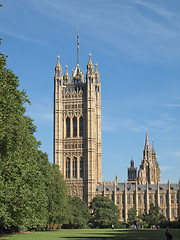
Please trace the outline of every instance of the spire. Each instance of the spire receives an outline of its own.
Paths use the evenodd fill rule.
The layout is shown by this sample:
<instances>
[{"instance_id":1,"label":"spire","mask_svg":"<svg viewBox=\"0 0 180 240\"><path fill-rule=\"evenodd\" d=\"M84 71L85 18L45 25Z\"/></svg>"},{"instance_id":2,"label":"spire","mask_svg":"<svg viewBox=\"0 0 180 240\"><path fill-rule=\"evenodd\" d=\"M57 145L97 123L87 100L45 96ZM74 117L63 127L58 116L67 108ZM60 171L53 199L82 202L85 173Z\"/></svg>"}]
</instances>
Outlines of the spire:
<instances>
[{"instance_id":1,"label":"spire","mask_svg":"<svg viewBox=\"0 0 180 240\"><path fill-rule=\"evenodd\" d=\"M78 27L77 30L77 67L79 64L79 38Z\"/></svg>"},{"instance_id":2,"label":"spire","mask_svg":"<svg viewBox=\"0 0 180 240\"><path fill-rule=\"evenodd\" d=\"M79 38L78 27L77 29L77 65L75 71L72 70L72 83L81 83L79 82L83 83L84 81L84 74L82 70L81 68L80 70L79 63Z\"/></svg>"},{"instance_id":3,"label":"spire","mask_svg":"<svg viewBox=\"0 0 180 240\"><path fill-rule=\"evenodd\" d=\"M68 68L67 64L66 67L66 71L63 78L64 80L64 84L68 84L70 79L70 77L67 70Z\"/></svg>"},{"instance_id":4,"label":"spire","mask_svg":"<svg viewBox=\"0 0 180 240\"><path fill-rule=\"evenodd\" d=\"M145 145L149 145L148 135L147 130L146 128L146 136Z\"/></svg>"}]
</instances>

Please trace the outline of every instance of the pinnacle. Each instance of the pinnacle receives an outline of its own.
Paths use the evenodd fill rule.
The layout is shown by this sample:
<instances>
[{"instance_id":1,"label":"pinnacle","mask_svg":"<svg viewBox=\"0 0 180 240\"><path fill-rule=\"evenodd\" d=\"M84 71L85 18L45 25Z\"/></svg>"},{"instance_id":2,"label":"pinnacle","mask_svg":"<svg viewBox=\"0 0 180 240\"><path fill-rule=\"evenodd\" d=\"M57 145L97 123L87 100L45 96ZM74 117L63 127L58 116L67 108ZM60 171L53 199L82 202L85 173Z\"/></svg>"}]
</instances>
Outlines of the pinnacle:
<instances>
[{"instance_id":1,"label":"pinnacle","mask_svg":"<svg viewBox=\"0 0 180 240\"><path fill-rule=\"evenodd\" d=\"M57 59L58 59L57 64L56 66L60 66L60 60L59 62L60 56L58 54Z\"/></svg>"},{"instance_id":2,"label":"pinnacle","mask_svg":"<svg viewBox=\"0 0 180 240\"><path fill-rule=\"evenodd\" d=\"M89 60L88 64L92 64L91 55L91 53L89 53Z\"/></svg>"},{"instance_id":3,"label":"pinnacle","mask_svg":"<svg viewBox=\"0 0 180 240\"><path fill-rule=\"evenodd\" d=\"M149 145L148 135L147 130L146 128L146 136L145 145Z\"/></svg>"}]
</instances>

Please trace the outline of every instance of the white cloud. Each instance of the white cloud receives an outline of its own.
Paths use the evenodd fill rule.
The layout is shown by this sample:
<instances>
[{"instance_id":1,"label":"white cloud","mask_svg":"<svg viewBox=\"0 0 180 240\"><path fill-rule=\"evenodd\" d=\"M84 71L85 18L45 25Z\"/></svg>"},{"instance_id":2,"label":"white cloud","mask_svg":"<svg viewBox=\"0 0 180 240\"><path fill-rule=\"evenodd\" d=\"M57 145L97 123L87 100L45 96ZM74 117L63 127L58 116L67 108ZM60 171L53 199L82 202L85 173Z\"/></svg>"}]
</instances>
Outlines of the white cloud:
<instances>
[{"instance_id":1,"label":"white cloud","mask_svg":"<svg viewBox=\"0 0 180 240\"><path fill-rule=\"evenodd\" d=\"M93 36L105 43L109 43L109 46L119 51L124 52L144 62L150 60L166 62L164 61L168 58L174 59L175 56L179 56L180 53L179 48L179 39L180 35L179 30L179 17L173 12L169 11L167 7L165 9L164 5L153 4L148 1L109 1L75 1L69 0L65 1L53 0L55 1L47 0L40 0L41 4L39 4L39 1L30 0L31 4L38 10L49 17L54 19L58 22L65 22L70 26L80 25L81 29L85 34ZM140 7L141 5L163 17L163 19L154 19L152 15L147 15ZM108 49L105 45L104 50ZM98 47L102 48L102 44Z\"/></svg>"},{"instance_id":2,"label":"white cloud","mask_svg":"<svg viewBox=\"0 0 180 240\"><path fill-rule=\"evenodd\" d=\"M167 104L166 106L170 107L174 107L177 108L175 107L179 108L180 106L180 104Z\"/></svg>"},{"instance_id":3,"label":"white cloud","mask_svg":"<svg viewBox=\"0 0 180 240\"><path fill-rule=\"evenodd\" d=\"M26 34L24 35L18 33L12 32L14 31L10 32L6 30L0 29L0 32L6 35L10 36L14 38L22 39L23 40L32 42L37 43L48 43L46 42L45 41L41 39L42 40L38 40L38 39L27 36Z\"/></svg>"},{"instance_id":4,"label":"white cloud","mask_svg":"<svg viewBox=\"0 0 180 240\"><path fill-rule=\"evenodd\" d=\"M143 1L136 0L132 0L134 1L132 2L143 6L150 9L151 10L157 13L158 14L163 16L167 18L168 17L170 17L174 15L173 13L166 9L160 6L158 6L149 2L148 0L148 2L143 0Z\"/></svg>"}]
</instances>

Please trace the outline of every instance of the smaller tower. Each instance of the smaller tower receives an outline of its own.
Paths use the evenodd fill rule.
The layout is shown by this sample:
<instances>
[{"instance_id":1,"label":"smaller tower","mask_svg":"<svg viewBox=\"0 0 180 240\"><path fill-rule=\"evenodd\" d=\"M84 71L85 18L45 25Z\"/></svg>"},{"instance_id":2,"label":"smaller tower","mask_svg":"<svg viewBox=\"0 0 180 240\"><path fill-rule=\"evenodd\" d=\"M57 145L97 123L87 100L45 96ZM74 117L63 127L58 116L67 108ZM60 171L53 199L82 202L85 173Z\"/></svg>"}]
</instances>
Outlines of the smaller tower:
<instances>
[{"instance_id":1,"label":"smaller tower","mask_svg":"<svg viewBox=\"0 0 180 240\"><path fill-rule=\"evenodd\" d=\"M134 163L133 159L131 159L130 164L130 168L128 168L128 182L131 183L135 183L137 179L137 168L134 167Z\"/></svg>"},{"instance_id":2,"label":"smaller tower","mask_svg":"<svg viewBox=\"0 0 180 240\"><path fill-rule=\"evenodd\" d=\"M149 185L150 184L156 184L158 180L159 183L160 181L160 169L156 154L154 147L154 141L152 145L152 151L149 144L147 130L146 128L146 133L145 144L143 152L143 159L139 168L138 175L138 184L146 184L147 181Z\"/></svg>"}]
</instances>

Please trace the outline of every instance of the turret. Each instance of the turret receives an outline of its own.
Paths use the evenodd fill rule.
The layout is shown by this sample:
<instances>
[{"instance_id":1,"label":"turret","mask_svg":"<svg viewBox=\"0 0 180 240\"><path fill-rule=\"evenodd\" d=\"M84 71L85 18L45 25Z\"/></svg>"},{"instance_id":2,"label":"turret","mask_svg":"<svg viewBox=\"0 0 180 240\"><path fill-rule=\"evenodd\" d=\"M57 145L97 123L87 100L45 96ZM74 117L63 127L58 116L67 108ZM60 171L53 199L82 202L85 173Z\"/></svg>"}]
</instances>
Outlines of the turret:
<instances>
[{"instance_id":1,"label":"turret","mask_svg":"<svg viewBox=\"0 0 180 240\"><path fill-rule=\"evenodd\" d=\"M152 141L152 160L156 161L157 160L155 148L154 150L154 141Z\"/></svg>"},{"instance_id":2,"label":"turret","mask_svg":"<svg viewBox=\"0 0 180 240\"><path fill-rule=\"evenodd\" d=\"M137 168L134 167L134 163L133 159L131 159L130 164L130 168L128 168L128 182L131 183L135 183L135 182L137 179Z\"/></svg>"},{"instance_id":3,"label":"turret","mask_svg":"<svg viewBox=\"0 0 180 240\"><path fill-rule=\"evenodd\" d=\"M63 78L64 80L64 84L68 84L70 80L70 77L67 70L68 68L67 64L66 67L66 71Z\"/></svg>"},{"instance_id":4,"label":"turret","mask_svg":"<svg viewBox=\"0 0 180 240\"><path fill-rule=\"evenodd\" d=\"M87 65L87 76L90 75L94 74L93 73L94 66L93 65L91 58L91 52L89 55L89 61Z\"/></svg>"},{"instance_id":5,"label":"turret","mask_svg":"<svg viewBox=\"0 0 180 240\"><path fill-rule=\"evenodd\" d=\"M59 59L60 59L60 56L58 56L57 59L58 59L55 69L55 73L54 80L58 81L60 86L61 85L62 85L63 76L62 75L62 67L61 67Z\"/></svg>"},{"instance_id":6,"label":"turret","mask_svg":"<svg viewBox=\"0 0 180 240\"><path fill-rule=\"evenodd\" d=\"M95 81L98 82L99 82L100 78L99 71L98 73L97 66L98 64L96 62L95 67L95 72L94 73L95 77Z\"/></svg>"}]
</instances>

